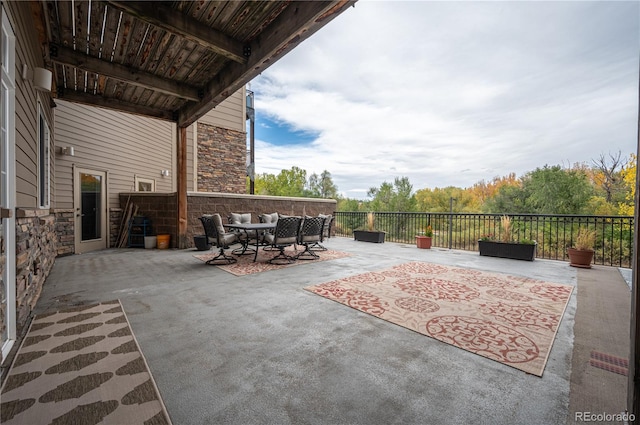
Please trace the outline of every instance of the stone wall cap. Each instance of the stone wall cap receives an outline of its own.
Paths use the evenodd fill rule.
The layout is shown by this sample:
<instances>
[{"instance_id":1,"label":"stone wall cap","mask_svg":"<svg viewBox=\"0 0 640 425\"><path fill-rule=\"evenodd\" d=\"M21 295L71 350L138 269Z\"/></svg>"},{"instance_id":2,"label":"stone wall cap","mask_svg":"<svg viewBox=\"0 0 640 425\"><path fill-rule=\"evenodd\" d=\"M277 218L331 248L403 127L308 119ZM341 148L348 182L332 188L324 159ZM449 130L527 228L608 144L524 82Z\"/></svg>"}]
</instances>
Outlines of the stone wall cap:
<instances>
[{"instance_id":1,"label":"stone wall cap","mask_svg":"<svg viewBox=\"0 0 640 425\"><path fill-rule=\"evenodd\" d=\"M333 199L319 198L295 197L276 196L268 195L235 194L233 193L207 192L187 192L187 196L197 197L220 198L225 198L258 199L265 200L288 201L320 202L331 203L335 204L337 201Z\"/></svg>"},{"instance_id":2,"label":"stone wall cap","mask_svg":"<svg viewBox=\"0 0 640 425\"><path fill-rule=\"evenodd\" d=\"M164 192L144 192L140 191L142 192L119 192L119 196L132 196L141 197L139 196L146 197L172 197L176 196L176 192L172 192L168 193Z\"/></svg>"},{"instance_id":3,"label":"stone wall cap","mask_svg":"<svg viewBox=\"0 0 640 425\"><path fill-rule=\"evenodd\" d=\"M25 208L16 208L16 218L20 218L39 217L47 216L51 214L51 209Z\"/></svg>"}]
</instances>

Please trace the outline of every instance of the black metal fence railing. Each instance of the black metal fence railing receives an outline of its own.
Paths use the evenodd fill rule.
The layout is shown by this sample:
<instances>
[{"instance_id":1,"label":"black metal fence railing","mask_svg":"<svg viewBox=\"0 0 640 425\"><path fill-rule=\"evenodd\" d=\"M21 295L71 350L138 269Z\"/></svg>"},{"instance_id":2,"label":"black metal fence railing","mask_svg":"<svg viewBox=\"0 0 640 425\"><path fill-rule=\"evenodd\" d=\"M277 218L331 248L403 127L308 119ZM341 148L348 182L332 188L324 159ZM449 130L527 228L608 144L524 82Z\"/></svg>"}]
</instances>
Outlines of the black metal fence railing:
<instances>
[{"instance_id":1,"label":"black metal fence railing","mask_svg":"<svg viewBox=\"0 0 640 425\"><path fill-rule=\"evenodd\" d=\"M595 216L515 214L510 216L513 238L520 241L527 239L537 242L536 258L559 260L568 260L566 249L572 245L579 228L585 227L596 231L594 264L631 268L633 249L634 216ZM501 237L501 214L430 213L374 212L375 229L387 232L384 239L390 242L415 243L415 236L423 233L425 228L430 225L433 231L433 247L478 251L478 239L485 236L497 239ZM354 229L367 229L367 212L335 212L335 229L337 235L351 237Z\"/></svg>"}]
</instances>

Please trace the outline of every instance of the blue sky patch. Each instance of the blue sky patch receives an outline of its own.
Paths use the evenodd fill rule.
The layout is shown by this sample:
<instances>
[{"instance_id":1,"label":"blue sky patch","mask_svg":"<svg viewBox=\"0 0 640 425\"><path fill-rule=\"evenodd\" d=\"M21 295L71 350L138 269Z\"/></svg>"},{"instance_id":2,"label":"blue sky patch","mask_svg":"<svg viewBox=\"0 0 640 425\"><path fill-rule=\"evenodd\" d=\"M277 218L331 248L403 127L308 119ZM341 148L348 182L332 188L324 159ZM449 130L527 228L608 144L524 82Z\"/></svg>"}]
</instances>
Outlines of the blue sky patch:
<instances>
[{"instance_id":1,"label":"blue sky patch","mask_svg":"<svg viewBox=\"0 0 640 425\"><path fill-rule=\"evenodd\" d=\"M259 111L256 111L255 138L271 144L279 146L290 145L303 145L312 143L319 136L318 132L296 130L290 125L274 121L264 116L260 116Z\"/></svg>"}]
</instances>

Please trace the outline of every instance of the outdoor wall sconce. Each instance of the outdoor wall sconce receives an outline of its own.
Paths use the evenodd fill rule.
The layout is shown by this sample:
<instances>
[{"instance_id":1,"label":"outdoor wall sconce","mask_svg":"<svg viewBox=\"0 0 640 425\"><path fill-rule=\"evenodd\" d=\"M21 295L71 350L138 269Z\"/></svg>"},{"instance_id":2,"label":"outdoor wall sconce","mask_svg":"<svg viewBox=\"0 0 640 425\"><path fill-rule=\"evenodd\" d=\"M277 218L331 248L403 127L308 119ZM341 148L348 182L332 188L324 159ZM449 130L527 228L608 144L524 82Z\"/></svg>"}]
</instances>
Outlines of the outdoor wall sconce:
<instances>
[{"instance_id":1,"label":"outdoor wall sconce","mask_svg":"<svg viewBox=\"0 0 640 425\"><path fill-rule=\"evenodd\" d=\"M75 155L74 147L72 146L65 146L67 147L62 147L60 148L60 152L62 155L73 156Z\"/></svg>"},{"instance_id":2,"label":"outdoor wall sconce","mask_svg":"<svg viewBox=\"0 0 640 425\"><path fill-rule=\"evenodd\" d=\"M34 89L41 91L51 91L52 79L52 72L46 69L37 67L32 70L29 69L27 64L23 64L22 71L22 76L23 80L32 81Z\"/></svg>"},{"instance_id":3,"label":"outdoor wall sconce","mask_svg":"<svg viewBox=\"0 0 640 425\"><path fill-rule=\"evenodd\" d=\"M164 177L168 177L170 174L169 170L165 170L167 169L161 171L161 175Z\"/></svg>"}]
</instances>

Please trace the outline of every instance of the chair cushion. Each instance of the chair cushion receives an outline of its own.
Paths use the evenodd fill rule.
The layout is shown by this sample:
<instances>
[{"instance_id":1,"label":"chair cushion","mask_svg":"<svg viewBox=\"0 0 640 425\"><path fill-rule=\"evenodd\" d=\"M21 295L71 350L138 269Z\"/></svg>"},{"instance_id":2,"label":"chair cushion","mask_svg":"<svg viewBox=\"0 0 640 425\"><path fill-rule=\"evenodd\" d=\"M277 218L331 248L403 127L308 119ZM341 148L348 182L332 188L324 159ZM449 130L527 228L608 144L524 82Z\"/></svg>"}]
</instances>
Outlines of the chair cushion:
<instances>
[{"instance_id":1,"label":"chair cushion","mask_svg":"<svg viewBox=\"0 0 640 425\"><path fill-rule=\"evenodd\" d=\"M212 216L214 223L218 232L221 236L225 234L226 232L222 222L222 219L219 213L216 213L212 215Z\"/></svg>"},{"instance_id":2,"label":"chair cushion","mask_svg":"<svg viewBox=\"0 0 640 425\"><path fill-rule=\"evenodd\" d=\"M230 216L230 223L233 224L251 223L251 213L231 213Z\"/></svg>"},{"instance_id":3,"label":"chair cushion","mask_svg":"<svg viewBox=\"0 0 640 425\"><path fill-rule=\"evenodd\" d=\"M313 235L303 235L301 238L301 242L304 243L315 242L320 241L320 234L317 234Z\"/></svg>"},{"instance_id":4,"label":"chair cushion","mask_svg":"<svg viewBox=\"0 0 640 425\"><path fill-rule=\"evenodd\" d=\"M276 223L278 219L279 214L276 212L268 214L262 214L261 213L260 218L263 223Z\"/></svg>"},{"instance_id":5,"label":"chair cushion","mask_svg":"<svg viewBox=\"0 0 640 425\"><path fill-rule=\"evenodd\" d=\"M227 234L221 235L221 241L224 246L228 245L234 242L236 242L237 238L237 235L233 233L225 233Z\"/></svg>"}]
</instances>

